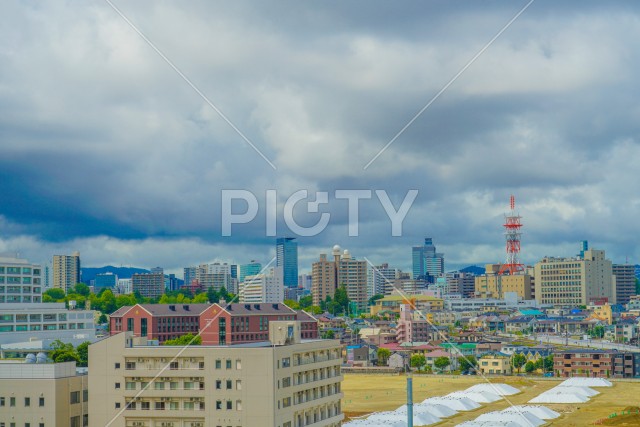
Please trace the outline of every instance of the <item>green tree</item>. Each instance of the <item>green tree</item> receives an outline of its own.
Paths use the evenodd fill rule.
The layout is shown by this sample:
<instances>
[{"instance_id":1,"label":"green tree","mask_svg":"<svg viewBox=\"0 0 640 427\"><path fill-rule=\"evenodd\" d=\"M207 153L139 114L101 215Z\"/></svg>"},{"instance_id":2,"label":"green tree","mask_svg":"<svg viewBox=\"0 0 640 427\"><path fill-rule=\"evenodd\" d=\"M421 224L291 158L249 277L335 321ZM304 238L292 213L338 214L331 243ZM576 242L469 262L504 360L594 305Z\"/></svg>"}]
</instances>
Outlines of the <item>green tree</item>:
<instances>
[{"instance_id":1,"label":"green tree","mask_svg":"<svg viewBox=\"0 0 640 427\"><path fill-rule=\"evenodd\" d=\"M434 360L434 366L441 371L445 369L450 365L450 361L448 357L447 357L441 356L443 357L439 357Z\"/></svg>"},{"instance_id":2,"label":"green tree","mask_svg":"<svg viewBox=\"0 0 640 427\"><path fill-rule=\"evenodd\" d=\"M130 295L118 295L116 298L116 308L120 308L124 306L132 306L136 304L137 303L134 295L128 294Z\"/></svg>"},{"instance_id":3,"label":"green tree","mask_svg":"<svg viewBox=\"0 0 640 427\"><path fill-rule=\"evenodd\" d=\"M106 289L100 297L100 303L102 306L102 312L109 314L113 313L117 308L116 303L116 299L113 293L110 289Z\"/></svg>"},{"instance_id":4,"label":"green tree","mask_svg":"<svg viewBox=\"0 0 640 427\"><path fill-rule=\"evenodd\" d=\"M207 289L207 297L209 302L213 304L213 303L217 303L219 300L219 296L215 289L211 286Z\"/></svg>"},{"instance_id":5,"label":"green tree","mask_svg":"<svg viewBox=\"0 0 640 427\"><path fill-rule=\"evenodd\" d=\"M192 303L205 303L209 302L207 293L202 292L195 295L193 299L192 298Z\"/></svg>"},{"instance_id":6,"label":"green tree","mask_svg":"<svg viewBox=\"0 0 640 427\"><path fill-rule=\"evenodd\" d=\"M78 366L85 367L89 366L88 365L88 348L90 344L90 342L86 341L77 346L76 349L76 353L78 357Z\"/></svg>"},{"instance_id":7,"label":"green tree","mask_svg":"<svg viewBox=\"0 0 640 427\"><path fill-rule=\"evenodd\" d=\"M554 367L553 359L553 355L550 355L543 358L543 372L552 372Z\"/></svg>"},{"instance_id":8,"label":"green tree","mask_svg":"<svg viewBox=\"0 0 640 427\"><path fill-rule=\"evenodd\" d=\"M523 354L517 353L512 356L511 361L512 366L520 373L521 369L525 364L527 362L526 358Z\"/></svg>"},{"instance_id":9,"label":"green tree","mask_svg":"<svg viewBox=\"0 0 640 427\"><path fill-rule=\"evenodd\" d=\"M189 345L201 345L202 341L201 336L195 336L190 333L178 337L170 340L166 340L162 345L184 346Z\"/></svg>"},{"instance_id":10,"label":"green tree","mask_svg":"<svg viewBox=\"0 0 640 427\"><path fill-rule=\"evenodd\" d=\"M52 350L49 354L49 357L56 363L71 361L79 362L79 357L77 353L72 344L68 343L64 343L59 339L54 341L51 345Z\"/></svg>"},{"instance_id":11,"label":"green tree","mask_svg":"<svg viewBox=\"0 0 640 427\"><path fill-rule=\"evenodd\" d=\"M419 370L426 364L426 358L423 354L415 353L417 354L412 354L410 358L410 366Z\"/></svg>"},{"instance_id":12,"label":"green tree","mask_svg":"<svg viewBox=\"0 0 640 427\"><path fill-rule=\"evenodd\" d=\"M471 369L475 369L477 366L477 361L475 357L470 355L468 356L462 356L457 359L458 363L459 366L461 371L467 371Z\"/></svg>"},{"instance_id":13,"label":"green tree","mask_svg":"<svg viewBox=\"0 0 640 427\"><path fill-rule=\"evenodd\" d=\"M104 324L108 323L109 320L106 314L102 313L101 313L98 319L98 324Z\"/></svg>"},{"instance_id":14,"label":"green tree","mask_svg":"<svg viewBox=\"0 0 640 427\"><path fill-rule=\"evenodd\" d=\"M391 352L389 349L380 347L377 351L378 363L379 366L386 366L388 362L389 357L391 356Z\"/></svg>"},{"instance_id":15,"label":"green tree","mask_svg":"<svg viewBox=\"0 0 640 427\"><path fill-rule=\"evenodd\" d=\"M313 304L313 298L311 295L307 295L300 298L299 301L300 307L303 309L305 309L312 306Z\"/></svg>"},{"instance_id":16,"label":"green tree","mask_svg":"<svg viewBox=\"0 0 640 427\"><path fill-rule=\"evenodd\" d=\"M530 361L529 361L524 365L525 371L528 374L530 374L536 369L535 366L534 362Z\"/></svg>"},{"instance_id":17,"label":"green tree","mask_svg":"<svg viewBox=\"0 0 640 427\"><path fill-rule=\"evenodd\" d=\"M534 366L536 370L542 370L543 368L543 358L539 358L534 362Z\"/></svg>"},{"instance_id":18,"label":"green tree","mask_svg":"<svg viewBox=\"0 0 640 427\"><path fill-rule=\"evenodd\" d=\"M314 315L319 315L323 313L323 311L321 307L317 306L310 306L307 311Z\"/></svg>"},{"instance_id":19,"label":"green tree","mask_svg":"<svg viewBox=\"0 0 640 427\"><path fill-rule=\"evenodd\" d=\"M43 300L45 295L52 299L50 300L53 302L57 302L61 300L64 300L65 296L65 292L62 289L58 288L51 288L47 290L46 290L43 295Z\"/></svg>"},{"instance_id":20,"label":"green tree","mask_svg":"<svg viewBox=\"0 0 640 427\"><path fill-rule=\"evenodd\" d=\"M74 288L73 292L80 295L87 297L89 296L91 292L89 286L83 283L77 283Z\"/></svg>"},{"instance_id":21,"label":"green tree","mask_svg":"<svg viewBox=\"0 0 640 427\"><path fill-rule=\"evenodd\" d=\"M347 313L350 301L348 295L345 285L340 285L336 290L334 296L334 300L338 307L340 313Z\"/></svg>"},{"instance_id":22,"label":"green tree","mask_svg":"<svg viewBox=\"0 0 640 427\"><path fill-rule=\"evenodd\" d=\"M368 301L368 306L372 306L375 305L375 301L379 300L380 299L384 298L384 295L377 294L377 295L372 296Z\"/></svg>"},{"instance_id":23,"label":"green tree","mask_svg":"<svg viewBox=\"0 0 640 427\"><path fill-rule=\"evenodd\" d=\"M285 299L283 302L285 305L294 310L299 310L301 309L300 305L297 301L289 299Z\"/></svg>"},{"instance_id":24,"label":"green tree","mask_svg":"<svg viewBox=\"0 0 640 427\"><path fill-rule=\"evenodd\" d=\"M223 286L219 289L218 293L219 299L224 299L226 303L230 303L232 300L229 294L224 286Z\"/></svg>"},{"instance_id":25,"label":"green tree","mask_svg":"<svg viewBox=\"0 0 640 427\"><path fill-rule=\"evenodd\" d=\"M322 338L325 339L335 339L335 332L332 330L327 330L322 334Z\"/></svg>"},{"instance_id":26,"label":"green tree","mask_svg":"<svg viewBox=\"0 0 640 427\"><path fill-rule=\"evenodd\" d=\"M635 293L636 295L640 295L640 279L636 278L635 281Z\"/></svg>"}]
</instances>

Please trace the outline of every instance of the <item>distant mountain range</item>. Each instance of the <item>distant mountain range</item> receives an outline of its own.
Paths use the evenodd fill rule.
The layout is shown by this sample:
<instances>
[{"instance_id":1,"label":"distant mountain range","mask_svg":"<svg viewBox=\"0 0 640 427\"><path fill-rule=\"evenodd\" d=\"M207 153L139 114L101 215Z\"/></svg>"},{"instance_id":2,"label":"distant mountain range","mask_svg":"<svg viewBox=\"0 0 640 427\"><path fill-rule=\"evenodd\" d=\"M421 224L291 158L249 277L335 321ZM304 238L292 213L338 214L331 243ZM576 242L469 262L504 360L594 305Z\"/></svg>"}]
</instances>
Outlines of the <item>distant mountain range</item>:
<instances>
[{"instance_id":1,"label":"distant mountain range","mask_svg":"<svg viewBox=\"0 0 640 427\"><path fill-rule=\"evenodd\" d=\"M150 271L146 269L137 268L133 267L123 267L106 266L102 267L94 268L88 267L90 268L82 267L82 282L89 284L92 279L93 281L97 274L110 273L117 275L119 279L126 279L131 278L133 274L138 273L149 273Z\"/></svg>"},{"instance_id":2,"label":"distant mountain range","mask_svg":"<svg viewBox=\"0 0 640 427\"><path fill-rule=\"evenodd\" d=\"M485 268L473 265L460 269L459 271L461 272L468 273L476 275L481 275L485 273Z\"/></svg>"}]
</instances>

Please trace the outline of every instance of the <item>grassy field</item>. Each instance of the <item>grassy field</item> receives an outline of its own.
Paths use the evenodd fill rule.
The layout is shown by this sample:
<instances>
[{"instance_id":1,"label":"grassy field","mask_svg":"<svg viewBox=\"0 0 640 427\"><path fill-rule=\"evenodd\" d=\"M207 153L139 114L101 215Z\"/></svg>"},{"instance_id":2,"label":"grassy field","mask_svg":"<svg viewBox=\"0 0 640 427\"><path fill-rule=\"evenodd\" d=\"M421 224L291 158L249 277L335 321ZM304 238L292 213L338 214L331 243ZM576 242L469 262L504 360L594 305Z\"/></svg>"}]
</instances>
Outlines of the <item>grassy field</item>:
<instances>
[{"instance_id":1,"label":"grassy field","mask_svg":"<svg viewBox=\"0 0 640 427\"><path fill-rule=\"evenodd\" d=\"M358 417L375 411L393 410L406 402L406 376L346 374L342 387L344 392L343 409L347 417ZM640 381L636 382L615 382L612 388L596 388L602 394L592 397L589 402L577 404L548 404L546 406L564 415L548 424L555 427L574 427L592 425L596 420L607 417L612 413L619 412L628 407L640 406ZM492 382L508 384L520 389L522 393L508 397L504 400L487 404L473 411L459 413L455 416L444 420L438 426L454 426L464 421L472 420L483 413L507 408L511 404L523 404L539 394L557 385L561 381L533 380L517 377L491 377ZM463 390L471 386L485 381L481 377L469 376L414 376L414 402L421 402L428 397L445 395L453 391ZM617 417L611 425L626 426L639 426L638 417Z\"/></svg>"}]
</instances>

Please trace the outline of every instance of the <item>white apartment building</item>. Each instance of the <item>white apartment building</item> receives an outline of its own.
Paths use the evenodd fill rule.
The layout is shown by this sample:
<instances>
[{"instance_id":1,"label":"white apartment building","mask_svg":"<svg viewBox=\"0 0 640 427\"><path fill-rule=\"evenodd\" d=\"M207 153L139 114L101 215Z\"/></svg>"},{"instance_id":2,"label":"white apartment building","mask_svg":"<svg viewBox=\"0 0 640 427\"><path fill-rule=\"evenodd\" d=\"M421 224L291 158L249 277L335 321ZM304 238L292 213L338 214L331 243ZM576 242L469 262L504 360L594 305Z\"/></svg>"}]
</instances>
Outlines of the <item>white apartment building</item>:
<instances>
[{"instance_id":1,"label":"white apartment building","mask_svg":"<svg viewBox=\"0 0 640 427\"><path fill-rule=\"evenodd\" d=\"M283 271L283 267L272 267L268 272L246 277L244 282L239 284L238 288L239 294L239 303L282 303L284 300L284 292Z\"/></svg>"},{"instance_id":2,"label":"white apartment building","mask_svg":"<svg viewBox=\"0 0 640 427\"><path fill-rule=\"evenodd\" d=\"M5 303L40 303L42 300L42 275L43 271L40 265L30 263L24 259L9 257L0 257L0 304Z\"/></svg>"}]
</instances>

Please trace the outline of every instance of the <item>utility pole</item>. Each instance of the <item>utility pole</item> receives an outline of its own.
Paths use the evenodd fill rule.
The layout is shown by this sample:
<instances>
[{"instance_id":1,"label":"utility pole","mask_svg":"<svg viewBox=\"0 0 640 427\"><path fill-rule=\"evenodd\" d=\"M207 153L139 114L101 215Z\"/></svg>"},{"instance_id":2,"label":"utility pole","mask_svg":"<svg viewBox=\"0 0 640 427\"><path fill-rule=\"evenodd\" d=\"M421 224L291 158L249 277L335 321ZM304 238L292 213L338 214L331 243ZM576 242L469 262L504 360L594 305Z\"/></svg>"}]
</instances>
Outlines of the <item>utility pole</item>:
<instances>
[{"instance_id":1,"label":"utility pole","mask_svg":"<svg viewBox=\"0 0 640 427\"><path fill-rule=\"evenodd\" d=\"M413 397L412 380L412 376L411 367L409 366L407 378L407 427L413 427Z\"/></svg>"}]
</instances>

